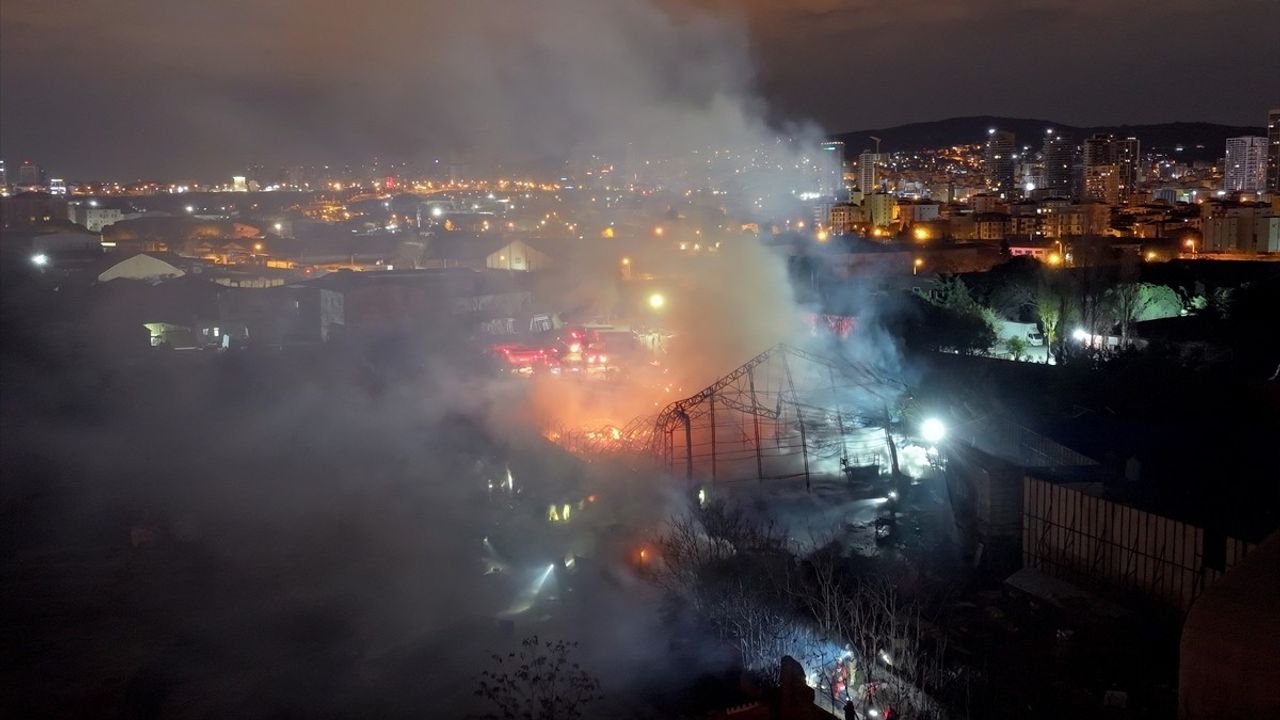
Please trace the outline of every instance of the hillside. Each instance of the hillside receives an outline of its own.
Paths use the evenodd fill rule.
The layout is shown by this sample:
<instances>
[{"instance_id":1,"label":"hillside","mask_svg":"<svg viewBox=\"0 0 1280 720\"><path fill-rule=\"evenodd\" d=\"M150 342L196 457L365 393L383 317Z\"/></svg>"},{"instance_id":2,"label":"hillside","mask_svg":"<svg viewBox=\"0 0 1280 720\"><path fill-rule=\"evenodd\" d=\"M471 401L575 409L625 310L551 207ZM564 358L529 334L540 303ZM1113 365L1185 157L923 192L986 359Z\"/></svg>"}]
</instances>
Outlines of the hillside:
<instances>
[{"instance_id":1,"label":"hillside","mask_svg":"<svg viewBox=\"0 0 1280 720\"><path fill-rule=\"evenodd\" d=\"M847 155L851 160L863 151L875 149L873 136L881 139L881 152L888 152L936 148L981 142L986 136L989 128L996 127L1014 132L1018 142L1038 149L1047 128L1082 139L1095 133L1113 133L1119 136L1135 136L1141 141L1144 149L1152 148L1172 150L1179 145L1183 147L1181 155L1189 161L1200 160L1213 161L1223 156L1226 138L1242 135L1265 135L1265 128L1233 126L1199 122L1177 122L1160 124L1077 127L1045 120L988 116L973 116L901 125L887 128L856 131L834 135L833 139L845 142Z\"/></svg>"}]
</instances>

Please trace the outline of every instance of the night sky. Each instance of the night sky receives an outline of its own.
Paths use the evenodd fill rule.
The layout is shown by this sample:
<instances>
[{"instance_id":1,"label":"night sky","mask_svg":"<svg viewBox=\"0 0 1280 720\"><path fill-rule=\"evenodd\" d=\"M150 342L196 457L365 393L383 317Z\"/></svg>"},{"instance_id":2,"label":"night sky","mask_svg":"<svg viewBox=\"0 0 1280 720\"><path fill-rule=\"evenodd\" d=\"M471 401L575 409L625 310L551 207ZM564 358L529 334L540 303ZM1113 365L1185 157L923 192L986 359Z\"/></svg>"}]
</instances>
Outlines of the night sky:
<instances>
[{"instance_id":1,"label":"night sky","mask_svg":"<svg viewBox=\"0 0 1280 720\"><path fill-rule=\"evenodd\" d=\"M0 35L0 155L12 165L27 157L68 178L225 176L251 162L304 163L352 161L378 154L418 160L453 151L501 156L556 156L584 136L604 145L618 139L602 128L626 128L629 97L651 105L673 98L685 115L712 104L721 89L770 119L810 120L830 133L978 113L1037 118L1080 125L1198 120L1261 126L1267 108L1280 104L1280 4L1274 0L655 0L411 0L219 0L213 3L160 0L5 0Z\"/></svg>"}]
</instances>

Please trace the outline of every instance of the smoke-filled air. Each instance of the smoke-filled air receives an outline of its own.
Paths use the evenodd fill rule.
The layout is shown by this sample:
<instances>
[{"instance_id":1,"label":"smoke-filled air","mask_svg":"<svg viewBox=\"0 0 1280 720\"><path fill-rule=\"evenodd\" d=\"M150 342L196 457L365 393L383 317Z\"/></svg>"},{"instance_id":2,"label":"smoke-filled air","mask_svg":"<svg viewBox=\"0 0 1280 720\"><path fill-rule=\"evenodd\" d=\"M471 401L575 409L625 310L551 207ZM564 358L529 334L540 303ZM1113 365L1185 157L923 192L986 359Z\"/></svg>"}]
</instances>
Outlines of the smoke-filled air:
<instances>
[{"instance_id":1,"label":"smoke-filled air","mask_svg":"<svg viewBox=\"0 0 1280 720\"><path fill-rule=\"evenodd\" d=\"M1275 440L1280 434L1280 117L1278 0L49 0L0 1L0 719L882 720L1280 717L1280 543Z\"/></svg>"},{"instance_id":2,"label":"smoke-filled air","mask_svg":"<svg viewBox=\"0 0 1280 720\"><path fill-rule=\"evenodd\" d=\"M175 54L218 68L208 87L176 91L191 101L156 112L223 129L254 147L289 150L393 146L446 180L417 195L407 187L377 196L423 251L374 271L459 273L431 260L459 237L487 243L492 229L526 241L524 263L555 259L544 273L474 272L444 289L378 296L348 269L308 276L303 286L344 297L345 315L315 347L263 342L257 325L198 319L195 342L178 339L179 320L147 321L150 351L102 355L103 338L141 331L138 303L180 304L206 287L190 267L179 280L14 280L5 299L3 498L9 608L4 704L52 717L526 717L514 708L530 690L506 673L518 652L565 653L585 671L537 681L567 683L585 717L663 717L706 710L747 671L773 683L780 655L811 652L814 673L839 659L838 641L801 621L765 646L733 629L683 583L697 567L666 562L681 536L721 560L734 538L691 526L709 512L750 527L787 529L751 543L812 543L846 516L799 520L800 509L748 514L732 483L775 477L793 494L818 477L839 478L851 452L834 427L863 433L857 462L872 468L889 459L877 416L897 401L896 379L851 374L851 358L897 372L896 349L869 321L852 334L827 332L821 294L794 287L793 249L825 233L811 206L841 169L816 127L771 111L758 97L743 24L684 4L629 0L356 3L320 9L307 2L227 3L198 9L126 2L138 25L106 38L127 45L131 34L172 32ZM226 89L228 75L296 99L316 115L315 126L284 126L250 94ZM822 351L819 360L778 350L717 401L679 404L780 342ZM292 232L278 222L256 246L300 242L331 196L302 196ZM211 39L226 32L251 35L256 52L225 55ZM306 61L316 83L284 88L274 73ZM840 500L869 529L878 499ZM211 311L223 319L241 292L222 284ZM125 224L102 231L112 245L143 240ZM521 308L464 313L510 296ZM851 350L858 337L880 337L875 352ZM477 283L505 289L450 296ZM216 212L175 205L178 216ZM489 267L512 268L505 253Z\"/></svg>"}]
</instances>

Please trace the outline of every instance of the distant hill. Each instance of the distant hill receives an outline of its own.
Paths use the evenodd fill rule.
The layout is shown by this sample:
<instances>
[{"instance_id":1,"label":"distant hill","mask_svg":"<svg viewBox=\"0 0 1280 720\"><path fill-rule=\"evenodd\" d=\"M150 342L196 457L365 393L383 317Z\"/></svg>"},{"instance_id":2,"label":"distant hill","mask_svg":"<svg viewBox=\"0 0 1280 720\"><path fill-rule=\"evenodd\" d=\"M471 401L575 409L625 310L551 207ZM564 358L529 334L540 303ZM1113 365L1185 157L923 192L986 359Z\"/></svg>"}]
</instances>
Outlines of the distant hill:
<instances>
[{"instance_id":1,"label":"distant hill","mask_svg":"<svg viewBox=\"0 0 1280 720\"><path fill-rule=\"evenodd\" d=\"M928 149L982 142L991 127L1014 132L1018 145L1027 145L1039 150L1047 127L1072 136L1077 141L1096 133L1108 133L1123 137L1134 136L1140 140L1144 149L1152 148L1172 150L1179 145L1183 147L1182 155L1188 160L1215 160L1223 156L1226 138L1244 135L1266 135L1265 127L1232 126L1200 122L1178 122L1161 124L1077 127L1045 120L988 116L974 116L907 124L893 127L836 134L832 139L845 142L847 156L852 159L862 152L875 149L873 136L881 139L881 152L889 152Z\"/></svg>"}]
</instances>

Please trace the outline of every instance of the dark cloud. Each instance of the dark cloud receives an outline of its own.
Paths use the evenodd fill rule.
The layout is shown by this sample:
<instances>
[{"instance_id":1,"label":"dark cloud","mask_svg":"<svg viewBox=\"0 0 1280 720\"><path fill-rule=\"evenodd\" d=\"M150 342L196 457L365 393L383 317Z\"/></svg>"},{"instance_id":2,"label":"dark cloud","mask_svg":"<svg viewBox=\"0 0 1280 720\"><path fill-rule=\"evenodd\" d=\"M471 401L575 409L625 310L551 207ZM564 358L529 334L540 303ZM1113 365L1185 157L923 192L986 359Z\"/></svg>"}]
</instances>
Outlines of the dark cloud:
<instances>
[{"instance_id":1,"label":"dark cloud","mask_svg":"<svg viewBox=\"0 0 1280 720\"><path fill-rule=\"evenodd\" d=\"M1269 0L1229 0L1208 4L1177 0L976 2L839 0L550 0L543 2L373 0L362 4L292 0L177 3L152 0L64 3L11 0L0 18L0 72L4 82L0 150L7 158L32 157L68 176L127 174L223 176L249 162L336 162L379 154L419 158L452 150L549 157L632 140L656 145L655 127L693 143L716 141L716 124L728 124L730 136L753 122L756 87L773 120L813 118L832 132L962 114L992 113L1043 117L1081 124L1195 119L1255 125L1280 92L1274 77L1280 53L1262 29L1280 23L1280 6Z\"/></svg>"}]
</instances>

